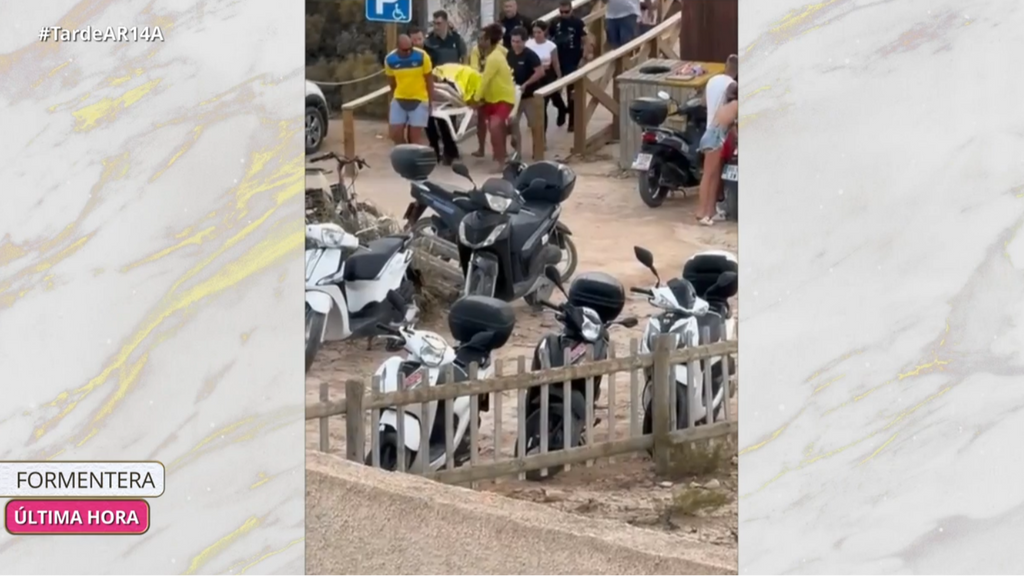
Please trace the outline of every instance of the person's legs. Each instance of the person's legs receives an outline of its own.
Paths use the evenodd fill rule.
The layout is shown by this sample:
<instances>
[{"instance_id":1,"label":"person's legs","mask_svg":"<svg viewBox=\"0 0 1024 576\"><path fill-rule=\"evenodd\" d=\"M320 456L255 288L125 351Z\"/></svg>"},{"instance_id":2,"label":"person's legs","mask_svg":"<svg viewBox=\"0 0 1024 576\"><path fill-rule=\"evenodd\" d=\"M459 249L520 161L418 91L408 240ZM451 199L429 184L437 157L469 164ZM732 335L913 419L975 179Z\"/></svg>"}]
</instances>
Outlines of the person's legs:
<instances>
[{"instance_id":1,"label":"person's legs","mask_svg":"<svg viewBox=\"0 0 1024 576\"><path fill-rule=\"evenodd\" d=\"M500 166L503 166L507 158L507 151L506 146L507 138L506 127L512 107L509 103L500 102L490 105L487 121L491 138L494 160L498 162Z\"/></svg>"},{"instance_id":2,"label":"person's legs","mask_svg":"<svg viewBox=\"0 0 1024 576\"><path fill-rule=\"evenodd\" d=\"M423 140L423 133L429 123L430 117L430 106L425 102L422 103L413 110L407 112L409 138L409 142L413 144L421 144Z\"/></svg>"},{"instance_id":3,"label":"person's legs","mask_svg":"<svg viewBox=\"0 0 1024 576\"><path fill-rule=\"evenodd\" d=\"M637 36L638 19L636 15L632 15L618 19L620 28L618 32L619 42L618 46L624 45L634 40Z\"/></svg>"},{"instance_id":4,"label":"person's legs","mask_svg":"<svg viewBox=\"0 0 1024 576\"><path fill-rule=\"evenodd\" d=\"M709 225L713 223L712 218L715 213L715 203L717 199L717 190L721 175L722 163L722 156L721 151L726 138L726 132L718 126L710 126L701 139L698 150L704 154L703 171L699 191L699 196L696 216L702 224Z\"/></svg>"},{"instance_id":5,"label":"person's legs","mask_svg":"<svg viewBox=\"0 0 1024 576\"><path fill-rule=\"evenodd\" d=\"M443 159L446 164L450 164L455 160L459 159L460 155L454 136L447 122L442 121L438 121L437 124L443 151Z\"/></svg>"},{"instance_id":6,"label":"person's legs","mask_svg":"<svg viewBox=\"0 0 1024 576\"><path fill-rule=\"evenodd\" d=\"M406 112L397 101L392 100L389 109L389 130L390 136L394 144L398 145L406 143L406 125L408 120Z\"/></svg>"},{"instance_id":7,"label":"person's legs","mask_svg":"<svg viewBox=\"0 0 1024 576\"><path fill-rule=\"evenodd\" d=\"M564 116L562 111L559 112L559 117L558 126L564 125L566 117L568 120L568 131L573 132L574 102L574 88L572 83L566 87L565 111ZM579 66L579 60L572 54L567 56L560 56L560 66L563 76L568 76L577 70Z\"/></svg>"},{"instance_id":8,"label":"person's legs","mask_svg":"<svg viewBox=\"0 0 1024 576\"><path fill-rule=\"evenodd\" d=\"M428 122L426 133L430 146L434 149L438 162L442 161L441 139L439 133L439 127L442 123L438 120L432 117L431 117Z\"/></svg>"},{"instance_id":9,"label":"person's legs","mask_svg":"<svg viewBox=\"0 0 1024 576\"><path fill-rule=\"evenodd\" d=\"M606 19L605 26L606 24L606 40L608 45L608 49L613 50L622 45L620 38L620 24L623 19L619 18L614 19Z\"/></svg>"},{"instance_id":10,"label":"person's legs","mask_svg":"<svg viewBox=\"0 0 1024 576\"><path fill-rule=\"evenodd\" d=\"M485 156L486 136L487 136L488 128L485 109L486 109L486 105L481 105L477 111L477 118L476 127L478 146L477 151L473 152L472 156L481 158Z\"/></svg>"}]
</instances>

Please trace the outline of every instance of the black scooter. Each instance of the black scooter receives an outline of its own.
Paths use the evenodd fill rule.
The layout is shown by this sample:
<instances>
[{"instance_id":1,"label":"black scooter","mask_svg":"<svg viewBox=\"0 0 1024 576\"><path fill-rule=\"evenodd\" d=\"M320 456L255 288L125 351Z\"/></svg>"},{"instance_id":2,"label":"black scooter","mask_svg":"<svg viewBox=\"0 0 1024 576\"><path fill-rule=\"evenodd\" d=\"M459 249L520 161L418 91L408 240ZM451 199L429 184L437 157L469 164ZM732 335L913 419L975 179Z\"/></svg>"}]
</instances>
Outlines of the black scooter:
<instances>
[{"instance_id":1,"label":"black scooter","mask_svg":"<svg viewBox=\"0 0 1024 576\"><path fill-rule=\"evenodd\" d=\"M683 106L674 101L667 92L661 91L656 98L638 98L631 103L629 110L631 120L643 129L640 149L631 167L637 172L639 194L644 203L651 207L659 207L671 192L687 188L699 185L702 176L703 155L696 150L707 125L707 108L700 99L692 99ZM686 125L683 131L660 127L671 116L686 116ZM670 114L669 107L673 106L677 109Z\"/></svg>"},{"instance_id":2,"label":"black scooter","mask_svg":"<svg viewBox=\"0 0 1024 576\"><path fill-rule=\"evenodd\" d=\"M424 180L411 182L411 194L413 201L409 204L403 217L406 222L406 228L415 235L430 234L453 244L458 244L458 228L464 217L474 210L468 191L446 184ZM568 227L559 222L548 242L557 246L562 253L559 267L564 280L568 282L575 270L579 258ZM529 187L532 180L545 175L538 172L557 173L557 169L553 170L548 166L542 166L526 177L522 177L528 166L520 160L519 152L514 152L503 169L503 178L521 192ZM525 207L532 212L544 211L550 203L526 200ZM427 208L434 210L434 215L424 218ZM453 169L461 176L468 178L468 172L462 175L453 165ZM555 163L540 163L558 167Z\"/></svg>"},{"instance_id":3,"label":"black scooter","mask_svg":"<svg viewBox=\"0 0 1024 576\"><path fill-rule=\"evenodd\" d=\"M557 270L548 266L544 274L566 297L567 302L557 305L542 300L541 306L555 311L557 320L563 325L561 331L543 336L534 349L532 369L536 370L580 364L586 360L588 347L593 347L593 360L607 359L610 342L609 327L616 325L632 328L639 324L635 316L616 320L625 305L625 289L613 276L598 272L584 274L575 279L566 294ZM586 379L573 380L570 384L570 397L566 399L564 385L552 384L548 386L548 406L546 415L541 405L543 388L539 386L528 389L526 399L527 409L525 455L540 454L543 441L542 436L547 435L547 451L556 451L565 448L568 433L570 448L585 444L586 421L589 399L591 412L600 395L602 379L598 376L592 379L592 398L588 398ZM534 481L543 479L542 470L534 470L526 473L527 479ZM560 466L547 469L547 478L553 477L564 468ZM568 409L570 422L566 422L566 405ZM516 455L520 451L517 440Z\"/></svg>"},{"instance_id":4,"label":"black scooter","mask_svg":"<svg viewBox=\"0 0 1024 576\"><path fill-rule=\"evenodd\" d=\"M458 250L465 281L463 294L493 297L508 302L523 298L534 307L549 297L553 289L544 272L546 266L562 264L565 251L557 244L556 235L566 241L571 233L559 220L561 204L572 194L577 177L568 166L542 161L528 167L517 177L520 182L531 182L520 191L505 179L491 178L467 194L474 210L464 217L458 227ZM455 163L452 170L473 183L472 178L464 164ZM560 279L566 280L576 266L573 262L567 271L559 271ZM575 256L575 248L569 251Z\"/></svg>"}]
</instances>

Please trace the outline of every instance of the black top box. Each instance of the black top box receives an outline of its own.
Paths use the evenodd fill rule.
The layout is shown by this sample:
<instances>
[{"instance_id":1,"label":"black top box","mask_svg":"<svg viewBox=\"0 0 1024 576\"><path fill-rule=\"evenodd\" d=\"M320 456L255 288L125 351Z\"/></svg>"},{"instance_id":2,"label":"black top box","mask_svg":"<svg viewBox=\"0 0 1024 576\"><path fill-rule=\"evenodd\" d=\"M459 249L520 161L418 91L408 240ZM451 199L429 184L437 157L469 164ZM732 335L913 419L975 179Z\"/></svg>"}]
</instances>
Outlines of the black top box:
<instances>
[{"instance_id":1,"label":"black top box","mask_svg":"<svg viewBox=\"0 0 1024 576\"><path fill-rule=\"evenodd\" d=\"M738 291L738 282L735 280L715 289L713 294L708 294L708 290L717 283L721 275L725 273L738 274L738 262L733 254L722 251L706 251L691 256L683 266L683 278L691 282L698 296L707 299L726 299L735 296Z\"/></svg>"},{"instance_id":2,"label":"black top box","mask_svg":"<svg viewBox=\"0 0 1024 576\"><path fill-rule=\"evenodd\" d=\"M515 312L509 303L493 298L481 296L466 296L455 302L450 309L448 321L450 331L453 337L460 343L467 343L475 336L486 331L492 332L494 336L483 346L490 351L501 347L510 339L515 325Z\"/></svg>"},{"instance_id":3,"label":"black top box","mask_svg":"<svg viewBox=\"0 0 1024 576\"><path fill-rule=\"evenodd\" d=\"M568 293L568 302L575 306L586 307L595 311L605 324L616 319L623 310L626 299L625 290L622 284L615 278L607 273L599 272L589 272L577 276L570 286Z\"/></svg>"},{"instance_id":4,"label":"black top box","mask_svg":"<svg viewBox=\"0 0 1024 576\"><path fill-rule=\"evenodd\" d=\"M669 108L669 103L658 98L646 97L641 97L632 101L629 106L629 115L631 120L638 125L642 127L652 127L659 126L664 123L668 116Z\"/></svg>"},{"instance_id":5,"label":"black top box","mask_svg":"<svg viewBox=\"0 0 1024 576\"><path fill-rule=\"evenodd\" d=\"M437 164L437 158L433 149L428 146L412 144L403 144L395 146L390 155L390 159L393 170L401 177L408 180L417 181L426 180L435 168Z\"/></svg>"},{"instance_id":6,"label":"black top box","mask_svg":"<svg viewBox=\"0 0 1024 576\"><path fill-rule=\"evenodd\" d=\"M540 161L526 167L516 180L515 186L520 192L525 202L538 202L552 204L560 204L569 198L574 189L576 181L576 174L570 167L551 161ZM543 186L533 186L535 180L543 181Z\"/></svg>"}]
</instances>

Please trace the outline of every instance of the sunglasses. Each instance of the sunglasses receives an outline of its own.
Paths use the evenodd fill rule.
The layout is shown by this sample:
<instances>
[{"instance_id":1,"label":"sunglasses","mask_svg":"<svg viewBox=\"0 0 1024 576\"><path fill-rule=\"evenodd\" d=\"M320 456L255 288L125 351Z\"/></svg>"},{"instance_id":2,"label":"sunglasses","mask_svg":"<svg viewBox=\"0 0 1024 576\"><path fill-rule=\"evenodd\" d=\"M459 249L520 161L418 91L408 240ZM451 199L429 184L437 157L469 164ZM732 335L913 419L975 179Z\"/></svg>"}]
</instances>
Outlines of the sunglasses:
<instances>
[{"instance_id":1,"label":"sunglasses","mask_svg":"<svg viewBox=\"0 0 1024 576\"><path fill-rule=\"evenodd\" d=\"M571 14L571 10L559 10L559 13L564 16L567 15Z\"/></svg>"}]
</instances>

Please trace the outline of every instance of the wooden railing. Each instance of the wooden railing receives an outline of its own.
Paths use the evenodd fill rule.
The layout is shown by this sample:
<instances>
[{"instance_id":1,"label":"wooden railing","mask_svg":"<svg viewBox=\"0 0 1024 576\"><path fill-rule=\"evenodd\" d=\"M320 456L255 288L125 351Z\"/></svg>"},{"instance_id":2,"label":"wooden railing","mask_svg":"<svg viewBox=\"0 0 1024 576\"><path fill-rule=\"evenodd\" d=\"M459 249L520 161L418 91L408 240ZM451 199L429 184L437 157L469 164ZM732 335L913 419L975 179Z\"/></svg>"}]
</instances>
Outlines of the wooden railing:
<instances>
[{"instance_id":1,"label":"wooden railing","mask_svg":"<svg viewBox=\"0 0 1024 576\"><path fill-rule=\"evenodd\" d=\"M496 361L494 378L476 379L476 365L470 368L471 381L381 393L379 381L374 381L369 392L366 381L355 379L346 382L345 398L331 401L327 384L321 384L320 402L306 405L306 420L320 420L320 452L331 452L329 417L345 416L345 457L352 461L380 466L379 426L381 410L390 408L402 414L404 406L421 405L420 440L419 454L430 454L430 432L434 429L429 403L469 396L469 460L456 469L452 401L445 402L445 410L438 417L444 418L445 465L439 470L431 469L428 457L415 460L414 470L406 470L406 457L397 457L398 471L415 473L444 482L462 484L510 476L525 476L525 472L579 465L591 466L595 460L634 453L652 452L658 473L665 473L672 464L672 450L679 445L734 435L738 424L730 418L729 403L735 391L728 359L739 351L736 340L676 350L674 338L665 334L658 340L653 353L639 354L637 340L632 340L629 355L617 358L613 346L609 346L609 359L532 372L526 370L527 358L519 356L517 374L502 377L502 361ZM564 386L564 397L570 397L570 381L586 379L586 414L583 424L583 442L576 447L548 452L547 434L540 433L539 454L524 454L527 436L527 389L540 387L540 420L545 423L549 414L548 386ZM701 362L717 357L722 359L722 412L711 411L706 423L695 425L695 393L700 389L705 399L713 398L711 369L700 369ZM490 396L489 409L493 415L492 458L481 461L479 420L481 395ZM515 391L518 397L516 422L512 424L518 452L502 446L509 439L503 432L502 392ZM688 427L677 430L676 402L680 387L676 386L673 365L689 364L687 415L677 415ZM644 434L642 389L648 373L652 382L651 431ZM619 386L615 374L628 372L628 415L617 411L616 397ZM596 419L594 377L601 377L607 406L605 422ZM563 437L571 437L569 407L562 407ZM396 419L400 447L405 434L403 416ZM622 438L617 438L616 421L629 423Z\"/></svg>"},{"instance_id":2,"label":"wooden railing","mask_svg":"<svg viewBox=\"0 0 1024 576\"><path fill-rule=\"evenodd\" d=\"M390 89L387 85L377 90L350 102L345 103L342 107L343 141L344 155L351 158L355 156L357 148L355 125L355 111L381 98L388 98L390 94ZM605 8L604 3L599 0L573 0L573 10L592 5L591 13L583 18L588 27L588 35L594 40L594 55L600 54L604 45L605 32L604 25ZM559 14L557 9L543 15L538 20L551 21ZM463 139L476 133L474 128L464 134Z\"/></svg>"},{"instance_id":3,"label":"wooden railing","mask_svg":"<svg viewBox=\"0 0 1024 576\"><path fill-rule=\"evenodd\" d=\"M619 91L615 81L616 77L647 59L664 57L677 60L676 48L679 44L679 32L681 28L681 15L678 11L670 16L670 11L674 4L673 0L661 0L659 6L659 24L627 44L597 57L574 72L536 91L532 102L524 104L538 107L537 118L543 118L544 98L572 86L572 102L574 121L574 139L572 149L572 154L581 154L592 151L619 138L620 124ZM534 160L544 160L546 147L545 128L540 124L532 127L532 147ZM612 114L612 121L603 127L594 127L592 119L600 104ZM602 11L601 25L603 28L604 20Z\"/></svg>"}]
</instances>

